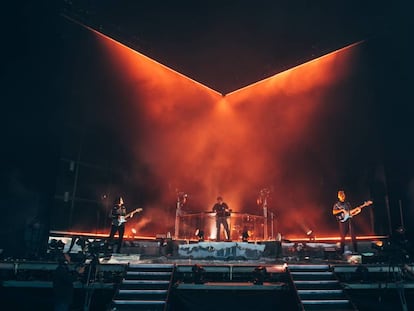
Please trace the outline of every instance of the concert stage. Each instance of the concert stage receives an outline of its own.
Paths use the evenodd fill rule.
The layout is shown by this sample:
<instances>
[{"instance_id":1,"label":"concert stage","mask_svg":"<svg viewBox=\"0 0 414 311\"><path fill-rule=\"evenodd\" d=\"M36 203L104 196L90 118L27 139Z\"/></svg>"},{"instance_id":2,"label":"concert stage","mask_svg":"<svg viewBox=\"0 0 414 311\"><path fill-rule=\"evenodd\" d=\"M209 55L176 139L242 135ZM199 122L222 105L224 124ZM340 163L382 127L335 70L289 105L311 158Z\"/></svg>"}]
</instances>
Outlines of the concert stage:
<instances>
[{"instance_id":1,"label":"concert stage","mask_svg":"<svg viewBox=\"0 0 414 311\"><path fill-rule=\"evenodd\" d=\"M385 237L374 237L357 241L361 253L339 256L337 241L296 240L243 242L239 241L227 242L174 240L160 236L152 238L127 238L121 254L109 254L99 248L105 239L101 236L60 233L54 232L49 241L60 239L63 252L67 251L72 241L77 241L81 237L87 238L94 247L85 253L81 252L80 246L75 242L71 250L73 261L72 268L82 262L94 273L84 276L75 283L76 307L80 310L87 305L89 310L248 310L256 309L267 310L281 309L288 310L388 310L398 305L414 307L414 279L412 259L398 261L373 246L378 241L386 242ZM32 309L51 310L53 294L51 278L57 266L53 251L49 249L49 257L34 261L9 259L0 262L0 272L2 284L1 299L9 301L15 310ZM92 262L95 255L98 261Z\"/></svg>"}]
</instances>

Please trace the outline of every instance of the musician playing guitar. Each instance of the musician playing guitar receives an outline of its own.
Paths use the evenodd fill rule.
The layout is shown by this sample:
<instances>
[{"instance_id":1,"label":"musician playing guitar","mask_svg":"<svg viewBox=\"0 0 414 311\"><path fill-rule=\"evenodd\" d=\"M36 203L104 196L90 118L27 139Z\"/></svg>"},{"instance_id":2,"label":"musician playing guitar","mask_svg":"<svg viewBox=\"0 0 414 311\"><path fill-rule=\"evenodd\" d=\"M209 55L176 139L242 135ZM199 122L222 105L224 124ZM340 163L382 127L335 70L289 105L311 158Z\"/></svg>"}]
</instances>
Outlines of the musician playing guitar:
<instances>
[{"instance_id":1,"label":"musician playing guitar","mask_svg":"<svg viewBox=\"0 0 414 311\"><path fill-rule=\"evenodd\" d=\"M350 203L346 199L346 195L344 190L339 190L337 194L338 200L333 206L333 210L332 211L338 222L339 226L339 230L341 241L341 251L343 255L345 247L345 237L348 233L350 234L354 252L357 252L357 243L353 225L352 222L352 217L360 213L363 207L371 205L373 201L368 201L361 205L355 208L352 208Z\"/></svg>"},{"instance_id":2,"label":"musician playing guitar","mask_svg":"<svg viewBox=\"0 0 414 311\"><path fill-rule=\"evenodd\" d=\"M116 253L120 253L124 236L126 219L133 216L136 213L142 211L142 208L135 209L135 210L127 214L125 205L122 197L117 197L114 202L113 206L110 213L111 223L111 229L109 237L109 241L110 245L114 245L113 244L114 237L117 231L119 236L118 238Z\"/></svg>"}]
</instances>

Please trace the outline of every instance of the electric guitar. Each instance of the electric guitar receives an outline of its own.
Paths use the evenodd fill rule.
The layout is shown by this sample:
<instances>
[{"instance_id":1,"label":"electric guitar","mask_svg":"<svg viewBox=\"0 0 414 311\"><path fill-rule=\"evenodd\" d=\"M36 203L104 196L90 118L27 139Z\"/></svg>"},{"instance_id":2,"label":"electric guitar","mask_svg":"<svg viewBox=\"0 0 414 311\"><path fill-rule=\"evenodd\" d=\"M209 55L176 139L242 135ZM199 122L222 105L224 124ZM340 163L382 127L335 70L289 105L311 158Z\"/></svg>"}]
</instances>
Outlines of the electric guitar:
<instances>
[{"instance_id":1,"label":"electric guitar","mask_svg":"<svg viewBox=\"0 0 414 311\"><path fill-rule=\"evenodd\" d=\"M338 221L342 222L346 222L346 221L354 216L358 215L362 210L363 208L372 204L373 204L373 201L370 200L363 203L363 204L348 211L344 209L333 210L333 215L335 215Z\"/></svg>"},{"instance_id":2,"label":"electric guitar","mask_svg":"<svg viewBox=\"0 0 414 311\"><path fill-rule=\"evenodd\" d=\"M127 218L133 217L134 214L139 212L143 211L143 208L138 208L134 210L127 214L123 216L119 216L118 219L118 226L122 225L122 224L127 222Z\"/></svg>"}]
</instances>

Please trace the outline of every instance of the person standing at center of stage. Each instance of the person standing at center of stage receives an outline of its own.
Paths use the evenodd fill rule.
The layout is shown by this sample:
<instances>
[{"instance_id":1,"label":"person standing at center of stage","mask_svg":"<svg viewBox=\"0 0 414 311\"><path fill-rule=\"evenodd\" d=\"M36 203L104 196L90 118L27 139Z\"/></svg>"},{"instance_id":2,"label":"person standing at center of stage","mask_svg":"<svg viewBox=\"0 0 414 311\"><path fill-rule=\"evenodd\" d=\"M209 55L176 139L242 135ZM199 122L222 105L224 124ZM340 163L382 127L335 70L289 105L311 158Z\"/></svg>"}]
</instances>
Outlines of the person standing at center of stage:
<instances>
[{"instance_id":1,"label":"person standing at center of stage","mask_svg":"<svg viewBox=\"0 0 414 311\"><path fill-rule=\"evenodd\" d=\"M123 241L124 234L125 230L125 221L124 219L126 215L126 208L122 197L117 197L114 201L114 203L110 213L110 218L112 219L111 224L111 228L109 238L109 243L113 246L113 242L116 232L118 232L118 237L116 253L120 253Z\"/></svg>"},{"instance_id":2,"label":"person standing at center of stage","mask_svg":"<svg viewBox=\"0 0 414 311\"><path fill-rule=\"evenodd\" d=\"M223 227L227 236L227 240L231 239L230 238L230 231L227 219L230 215L230 211L228 205L224 202L222 197L218 195L217 200L217 204L216 202L212 209L216 214L216 226L217 230L216 241L220 241L220 233L221 225L223 225Z\"/></svg>"}]
</instances>

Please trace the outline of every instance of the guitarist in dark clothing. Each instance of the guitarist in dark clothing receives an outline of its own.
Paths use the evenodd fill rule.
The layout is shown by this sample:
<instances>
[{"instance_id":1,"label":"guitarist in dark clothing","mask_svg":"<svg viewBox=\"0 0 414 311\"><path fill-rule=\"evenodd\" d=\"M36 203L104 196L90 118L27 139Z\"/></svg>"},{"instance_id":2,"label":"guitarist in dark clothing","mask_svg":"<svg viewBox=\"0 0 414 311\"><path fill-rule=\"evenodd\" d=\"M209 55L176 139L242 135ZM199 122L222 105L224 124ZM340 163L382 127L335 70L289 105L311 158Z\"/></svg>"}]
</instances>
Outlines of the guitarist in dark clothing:
<instances>
[{"instance_id":1,"label":"guitarist in dark clothing","mask_svg":"<svg viewBox=\"0 0 414 311\"><path fill-rule=\"evenodd\" d=\"M120 251L122 246L123 238L125 230L125 222L120 220L126 216L126 208L123 201L122 197L117 197L114 202L114 204L111 210L110 216L111 220L111 229L109 237L109 242L112 246L113 244L113 240L116 233L117 231L119 235L119 237L117 243L117 248L116 253L120 253Z\"/></svg>"},{"instance_id":2,"label":"guitarist in dark clothing","mask_svg":"<svg viewBox=\"0 0 414 311\"><path fill-rule=\"evenodd\" d=\"M223 226L227 236L227 240L231 239L230 238L230 231L229 226L227 222L227 217L231 216L230 215L230 211L228 206L224 201L223 203L223 199L221 196L217 197L217 202L213 207L212 211L216 213L216 224L217 230L216 241L220 241L220 235L221 223Z\"/></svg>"},{"instance_id":3,"label":"guitarist in dark clothing","mask_svg":"<svg viewBox=\"0 0 414 311\"><path fill-rule=\"evenodd\" d=\"M356 237L352 223L352 217L349 216L351 212L352 208L350 203L346 200L346 196L345 191L339 189L337 196L338 200L333 206L333 215L335 215L338 221L339 226L339 230L341 241L341 252L343 255L345 248L345 236L349 233L351 237L354 252L357 252L357 246Z\"/></svg>"}]
</instances>

